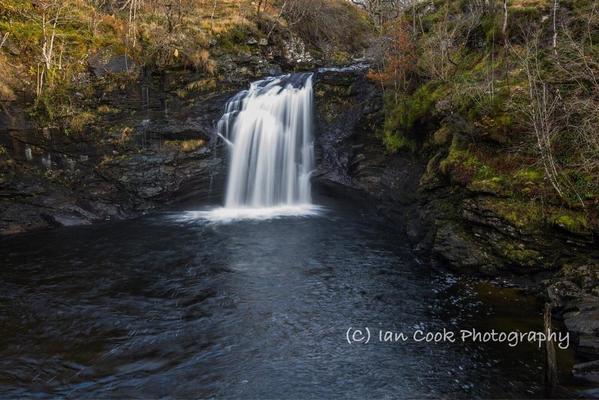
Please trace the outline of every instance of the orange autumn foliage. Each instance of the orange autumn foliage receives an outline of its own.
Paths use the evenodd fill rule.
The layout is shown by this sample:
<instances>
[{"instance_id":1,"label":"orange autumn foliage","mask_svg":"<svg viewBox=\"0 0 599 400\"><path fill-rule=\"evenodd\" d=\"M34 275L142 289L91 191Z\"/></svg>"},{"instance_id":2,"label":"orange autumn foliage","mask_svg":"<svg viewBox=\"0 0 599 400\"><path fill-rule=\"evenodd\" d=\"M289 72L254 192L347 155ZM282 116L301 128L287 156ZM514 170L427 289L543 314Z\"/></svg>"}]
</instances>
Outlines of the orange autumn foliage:
<instances>
[{"instance_id":1,"label":"orange autumn foliage","mask_svg":"<svg viewBox=\"0 0 599 400\"><path fill-rule=\"evenodd\" d=\"M409 25L402 18L398 18L386 23L383 28L382 46L382 68L376 71L371 70L368 75L370 79L380 82L385 87L392 87L396 90L406 90L410 75L415 71L416 60L416 48Z\"/></svg>"}]
</instances>

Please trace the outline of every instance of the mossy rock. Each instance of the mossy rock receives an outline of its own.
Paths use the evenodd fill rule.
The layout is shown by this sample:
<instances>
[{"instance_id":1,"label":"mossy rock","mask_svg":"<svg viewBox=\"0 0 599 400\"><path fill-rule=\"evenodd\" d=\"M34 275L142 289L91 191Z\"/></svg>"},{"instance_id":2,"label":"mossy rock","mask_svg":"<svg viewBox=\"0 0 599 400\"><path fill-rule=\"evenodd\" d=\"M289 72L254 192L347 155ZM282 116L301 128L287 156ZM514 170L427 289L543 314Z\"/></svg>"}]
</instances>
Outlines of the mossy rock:
<instances>
[{"instance_id":1,"label":"mossy rock","mask_svg":"<svg viewBox=\"0 0 599 400\"><path fill-rule=\"evenodd\" d=\"M521 230L529 231L541 228L544 222L544 215L543 210L540 204L532 201L527 202L516 200L512 198L494 198L490 197L481 201L484 207L492 211L498 216L507 222Z\"/></svg>"},{"instance_id":2,"label":"mossy rock","mask_svg":"<svg viewBox=\"0 0 599 400\"><path fill-rule=\"evenodd\" d=\"M458 134L454 134L452 138L452 142L447 156L440 164L440 171L444 174L450 176L453 181L464 186L468 185L479 171L484 165L469 150L462 136Z\"/></svg>"},{"instance_id":3,"label":"mossy rock","mask_svg":"<svg viewBox=\"0 0 599 400\"><path fill-rule=\"evenodd\" d=\"M450 129L450 128L445 125L442 125L433 135L433 143L438 146L442 146L445 145L451 141L452 137L452 133Z\"/></svg>"},{"instance_id":4,"label":"mossy rock","mask_svg":"<svg viewBox=\"0 0 599 400\"><path fill-rule=\"evenodd\" d=\"M395 153L401 150L407 149L414 152L416 148L416 143L412 140L402 135L395 133L390 132L386 130L383 133L383 141L387 149L391 153Z\"/></svg>"},{"instance_id":5,"label":"mossy rock","mask_svg":"<svg viewBox=\"0 0 599 400\"><path fill-rule=\"evenodd\" d=\"M348 112L355 104L355 99L349 95L350 88L344 87L337 87L326 85L326 87L317 89L315 94L316 98L321 99L317 103L318 109L321 115L323 116L327 123L331 123Z\"/></svg>"},{"instance_id":6,"label":"mossy rock","mask_svg":"<svg viewBox=\"0 0 599 400\"><path fill-rule=\"evenodd\" d=\"M443 182L439 169L439 165L441 161L444 157L444 151L440 151L428 161L426 168L424 172L420 178L419 185L420 188L426 190L433 189L442 186Z\"/></svg>"},{"instance_id":7,"label":"mossy rock","mask_svg":"<svg viewBox=\"0 0 599 400\"><path fill-rule=\"evenodd\" d=\"M553 225L558 227L566 231L571 233L585 235L589 235L592 233L586 216L582 213L565 212L553 216L551 221Z\"/></svg>"},{"instance_id":8,"label":"mossy rock","mask_svg":"<svg viewBox=\"0 0 599 400\"><path fill-rule=\"evenodd\" d=\"M470 191L474 192L492 194L499 196L504 196L509 194L509 189L506 188L506 184L504 179L500 176L494 176L487 179L474 179L469 183L467 187Z\"/></svg>"},{"instance_id":9,"label":"mossy rock","mask_svg":"<svg viewBox=\"0 0 599 400\"><path fill-rule=\"evenodd\" d=\"M518 245L514 243L511 242L507 243L502 243L497 246L501 256L513 263L521 266L532 267L539 265L543 258L541 253L535 250L529 249L523 246L522 244Z\"/></svg>"},{"instance_id":10,"label":"mossy rock","mask_svg":"<svg viewBox=\"0 0 599 400\"><path fill-rule=\"evenodd\" d=\"M437 82L432 81L419 87L412 94L405 94L397 98L394 96L387 96L385 104L385 120L382 137L385 145L390 152L395 152L407 148L415 150L417 144L413 137L419 132L413 132L416 125L426 120L430 120L434 113L436 103L446 95L445 90L445 86Z\"/></svg>"}]
</instances>

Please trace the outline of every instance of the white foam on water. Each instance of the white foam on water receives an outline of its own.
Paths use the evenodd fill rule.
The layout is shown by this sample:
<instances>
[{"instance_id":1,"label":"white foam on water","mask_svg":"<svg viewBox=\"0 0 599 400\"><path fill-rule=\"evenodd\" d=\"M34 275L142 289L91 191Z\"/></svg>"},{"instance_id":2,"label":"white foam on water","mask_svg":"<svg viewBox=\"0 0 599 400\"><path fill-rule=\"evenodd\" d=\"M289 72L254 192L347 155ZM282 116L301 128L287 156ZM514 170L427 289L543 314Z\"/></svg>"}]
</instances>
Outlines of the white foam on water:
<instances>
[{"instance_id":1,"label":"white foam on water","mask_svg":"<svg viewBox=\"0 0 599 400\"><path fill-rule=\"evenodd\" d=\"M310 204L298 204L294 205L286 205L271 207L256 207L258 208L249 207L235 208L221 207L210 210L190 211L184 213L181 220L204 220L215 223L224 223L247 220L265 220L288 217L308 217L321 215L324 211L323 207Z\"/></svg>"}]
</instances>

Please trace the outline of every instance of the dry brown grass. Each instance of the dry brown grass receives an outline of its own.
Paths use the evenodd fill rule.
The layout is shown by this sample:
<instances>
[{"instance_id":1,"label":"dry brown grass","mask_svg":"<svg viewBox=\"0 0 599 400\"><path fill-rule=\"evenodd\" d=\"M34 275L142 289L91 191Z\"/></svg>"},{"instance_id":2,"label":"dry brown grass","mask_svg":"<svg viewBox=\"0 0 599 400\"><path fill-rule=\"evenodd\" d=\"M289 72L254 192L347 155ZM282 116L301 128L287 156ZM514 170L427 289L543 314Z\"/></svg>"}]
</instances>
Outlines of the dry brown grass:
<instances>
[{"instance_id":1,"label":"dry brown grass","mask_svg":"<svg viewBox=\"0 0 599 400\"><path fill-rule=\"evenodd\" d=\"M513 0L509 3L510 9L527 8L533 7L542 8L546 8L546 7L551 5L551 1L549 0Z\"/></svg>"},{"instance_id":2,"label":"dry brown grass","mask_svg":"<svg viewBox=\"0 0 599 400\"><path fill-rule=\"evenodd\" d=\"M190 152L204 146L207 143L201 139L188 139L190 140L176 141L174 140L165 142L164 145L169 148L177 149L183 152Z\"/></svg>"},{"instance_id":3,"label":"dry brown grass","mask_svg":"<svg viewBox=\"0 0 599 400\"><path fill-rule=\"evenodd\" d=\"M5 55L2 54L0 49L0 71L4 71L0 75L0 101L12 101L16 99L16 95L15 90L19 85L18 73L18 69L9 63L7 61Z\"/></svg>"}]
</instances>

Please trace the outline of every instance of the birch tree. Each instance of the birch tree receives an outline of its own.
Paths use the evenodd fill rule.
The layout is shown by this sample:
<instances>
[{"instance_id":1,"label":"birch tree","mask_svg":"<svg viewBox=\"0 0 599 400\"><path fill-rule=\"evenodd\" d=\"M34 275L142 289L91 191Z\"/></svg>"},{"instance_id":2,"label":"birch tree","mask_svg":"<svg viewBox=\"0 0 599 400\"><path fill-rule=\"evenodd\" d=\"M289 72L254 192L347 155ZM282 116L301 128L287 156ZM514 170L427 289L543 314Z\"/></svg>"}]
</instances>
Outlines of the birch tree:
<instances>
[{"instance_id":1,"label":"birch tree","mask_svg":"<svg viewBox=\"0 0 599 400\"><path fill-rule=\"evenodd\" d=\"M57 26L61 17L61 13L64 6L63 2L56 0L48 2L44 2L40 4L42 12L40 23L42 32L41 47L41 65L38 63L37 72L36 93L37 97L41 96L47 77L54 65L54 53L57 30Z\"/></svg>"},{"instance_id":2,"label":"birch tree","mask_svg":"<svg viewBox=\"0 0 599 400\"><path fill-rule=\"evenodd\" d=\"M553 9L553 31L552 44L553 50L555 55L557 55L557 39L558 35L557 24L557 13L559 6L559 0L554 0Z\"/></svg>"}]
</instances>

